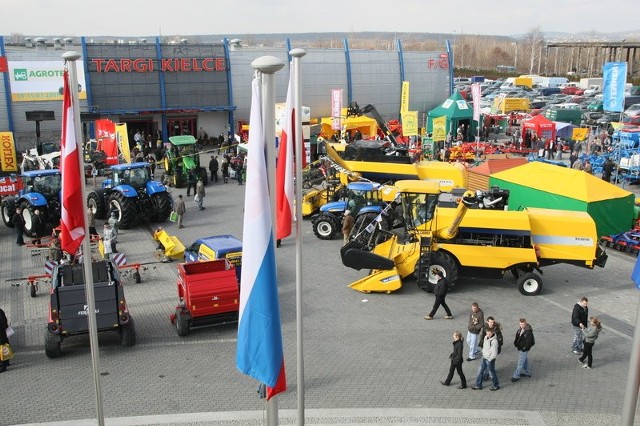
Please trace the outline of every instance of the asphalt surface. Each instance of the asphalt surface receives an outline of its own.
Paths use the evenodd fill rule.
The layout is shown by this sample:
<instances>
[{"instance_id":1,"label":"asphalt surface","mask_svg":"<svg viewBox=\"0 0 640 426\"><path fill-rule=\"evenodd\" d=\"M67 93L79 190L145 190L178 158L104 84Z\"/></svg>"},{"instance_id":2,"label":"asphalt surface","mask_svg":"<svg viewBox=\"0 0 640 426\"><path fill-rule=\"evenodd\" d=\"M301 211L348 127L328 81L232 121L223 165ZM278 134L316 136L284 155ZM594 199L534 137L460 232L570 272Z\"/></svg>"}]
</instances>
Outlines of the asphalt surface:
<instances>
[{"instance_id":1,"label":"asphalt surface","mask_svg":"<svg viewBox=\"0 0 640 426\"><path fill-rule=\"evenodd\" d=\"M629 278L636 258L611 250L607 268L587 270L561 264L544 269L542 294L534 297L521 296L511 278L500 280L461 279L446 299L455 318L445 322L441 308L432 322L422 319L433 303L433 296L418 289L412 280L394 294L362 294L346 286L367 273L344 268L339 259L340 239L325 242L314 237L309 220L301 223L303 251L303 286L305 401L305 420L307 425L370 424L438 425L442 424L559 425L590 424L619 424L640 294ZM122 347L116 334L100 334L100 372L106 425L173 424L180 425L265 425L265 401L258 398L255 381L235 368L236 324L231 324L193 330L188 337L179 337L168 319L177 304L176 263L156 263L150 229L142 226L120 232L118 248L133 262L147 263L139 285L125 274L127 302L136 323L138 341L134 347ZM30 297L24 276L43 272L42 266L31 258L29 250L16 245L13 231L0 225L0 246L5 256L0 265L0 303L17 333L11 340L16 356L7 372L0 375L0 424L96 425L94 385L88 336L64 340L60 359L48 359L44 353L44 333L48 307L48 285L41 282L37 298ZM440 385L448 370L452 331L465 331L470 304L475 301L502 325L506 343L496 363L501 390L458 390L457 375L449 388ZM202 236L231 234L241 239L244 187L233 183L208 184L203 212L190 199L183 230L168 222L164 225L171 235L177 235L185 245ZM279 396L280 424L297 423L295 264L295 238L289 237L277 251L278 271L288 390ZM605 328L595 345L593 370L582 369L571 349L570 309L582 295L590 298L590 315L599 315ZM534 376L515 383L510 381L518 356L512 342L520 317L525 317L535 330L536 344L530 353ZM470 387L473 383L479 361L462 364ZM175 197L186 190L171 189Z\"/></svg>"}]
</instances>

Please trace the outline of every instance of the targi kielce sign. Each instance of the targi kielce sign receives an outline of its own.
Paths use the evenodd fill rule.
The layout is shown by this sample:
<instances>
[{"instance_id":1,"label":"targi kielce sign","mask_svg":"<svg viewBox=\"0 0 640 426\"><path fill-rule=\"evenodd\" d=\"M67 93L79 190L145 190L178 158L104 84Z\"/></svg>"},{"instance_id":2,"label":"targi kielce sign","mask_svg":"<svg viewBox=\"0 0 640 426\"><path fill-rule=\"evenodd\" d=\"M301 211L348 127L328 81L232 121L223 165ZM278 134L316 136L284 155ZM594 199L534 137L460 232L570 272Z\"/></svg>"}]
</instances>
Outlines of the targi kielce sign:
<instances>
[{"instance_id":1,"label":"targi kielce sign","mask_svg":"<svg viewBox=\"0 0 640 426\"><path fill-rule=\"evenodd\" d=\"M129 58L116 59L96 58L90 61L96 68L96 72L101 73L107 73L111 72L120 73L127 73L136 72L140 73L160 71L163 72L203 72L226 71L226 65L224 57L209 57L207 58L169 58L165 59L141 58L137 58L133 59Z\"/></svg>"}]
</instances>

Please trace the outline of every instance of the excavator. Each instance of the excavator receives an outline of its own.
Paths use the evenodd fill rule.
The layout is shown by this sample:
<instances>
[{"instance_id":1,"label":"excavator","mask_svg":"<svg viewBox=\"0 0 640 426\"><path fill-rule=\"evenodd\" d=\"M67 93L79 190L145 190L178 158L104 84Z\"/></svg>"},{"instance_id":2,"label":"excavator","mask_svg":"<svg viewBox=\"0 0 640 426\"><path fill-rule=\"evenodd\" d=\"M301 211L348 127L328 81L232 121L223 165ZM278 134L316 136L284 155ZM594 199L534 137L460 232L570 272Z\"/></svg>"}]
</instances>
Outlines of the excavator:
<instances>
[{"instance_id":1,"label":"excavator","mask_svg":"<svg viewBox=\"0 0 640 426\"><path fill-rule=\"evenodd\" d=\"M608 257L598 238L594 221L588 213L538 208L529 208L519 211L508 211L499 207L509 199L505 190L493 189L493 194L486 194L487 200L481 199L476 191L467 190L463 194L443 193L435 182L412 180L395 182L397 202L401 204L404 221L404 234L377 228L370 240L378 242L372 250L356 239L342 247L341 256L344 265L358 270L367 269L371 271L369 275L351 284L351 288L365 293L376 292L390 293L401 288L403 278L415 276L419 287L430 292L437 281L435 272L440 270L453 286L460 276L501 278L510 271L516 279L518 290L524 295L538 295L542 288L542 267L560 263L566 263L590 269L595 266L604 267Z\"/></svg>"}]
</instances>

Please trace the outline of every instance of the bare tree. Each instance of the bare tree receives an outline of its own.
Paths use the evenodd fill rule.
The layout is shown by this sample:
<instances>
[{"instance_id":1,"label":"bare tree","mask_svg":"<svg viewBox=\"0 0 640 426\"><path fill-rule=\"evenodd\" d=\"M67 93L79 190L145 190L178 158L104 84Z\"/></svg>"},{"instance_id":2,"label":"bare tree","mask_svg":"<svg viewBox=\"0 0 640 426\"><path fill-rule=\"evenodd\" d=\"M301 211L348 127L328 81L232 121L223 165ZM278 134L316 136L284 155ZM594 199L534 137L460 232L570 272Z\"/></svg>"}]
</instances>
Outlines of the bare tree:
<instances>
[{"instance_id":1,"label":"bare tree","mask_svg":"<svg viewBox=\"0 0 640 426\"><path fill-rule=\"evenodd\" d=\"M538 68L541 67L539 63L541 59L540 54L541 50L545 43L544 35L540 27L538 26L533 28L526 34L522 44L524 47L524 51L523 58L529 56L530 58L529 74L533 74L534 65L538 64Z\"/></svg>"}]
</instances>

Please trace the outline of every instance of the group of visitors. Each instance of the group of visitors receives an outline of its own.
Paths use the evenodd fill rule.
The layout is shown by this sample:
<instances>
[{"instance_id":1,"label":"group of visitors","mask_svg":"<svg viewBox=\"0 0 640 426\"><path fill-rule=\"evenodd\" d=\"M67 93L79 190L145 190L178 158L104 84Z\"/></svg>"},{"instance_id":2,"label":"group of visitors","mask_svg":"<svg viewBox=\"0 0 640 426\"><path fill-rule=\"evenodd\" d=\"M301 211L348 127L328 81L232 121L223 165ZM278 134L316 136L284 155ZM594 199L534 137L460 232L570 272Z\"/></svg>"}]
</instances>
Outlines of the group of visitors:
<instances>
[{"instance_id":1,"label":"group of visitors","mask_svg":"<svg viewBox=\"0 0 640 426\"><path fill-rule=\"evenodd\" d=\"M483 381L488 380L492 381L491 391L500 390L500 383L496 371L496 361L503 345L502 327L492 315L484 319L484 313L477 302L472 302L468 319L466 341L468 348L467 362L481 359L472 390L483 390ZM588 317L588 299L584 297L574 306L571 321L574 331L572 350L574 354L580 355L578 361L584 369L591 369L593 364L593 346L602 328L600 320L596 317ZM514 346L518 352L516 366L511 378L511 382L516 383L523 377L532 377L532 370L529 355L532 348L535 344L535 339L532 326L527 322L526 318L520 318L513 342ZM467 381L462 366L465 359L463 336L460 331L455 331L452 336L453 344L453 352L449 355L450 361L450 367L447 377L439 383L446 386L450 386L454 375L457 371L461 383L458 389L467 389ZM441 305L445 311L444 319L453 319L452 313L445 301L449 284L442 271L438 269L433 271L438 280L434 290L435 300L431 312L423 318L427 320L432 320Z\"/></svg>"}]
</instances>

